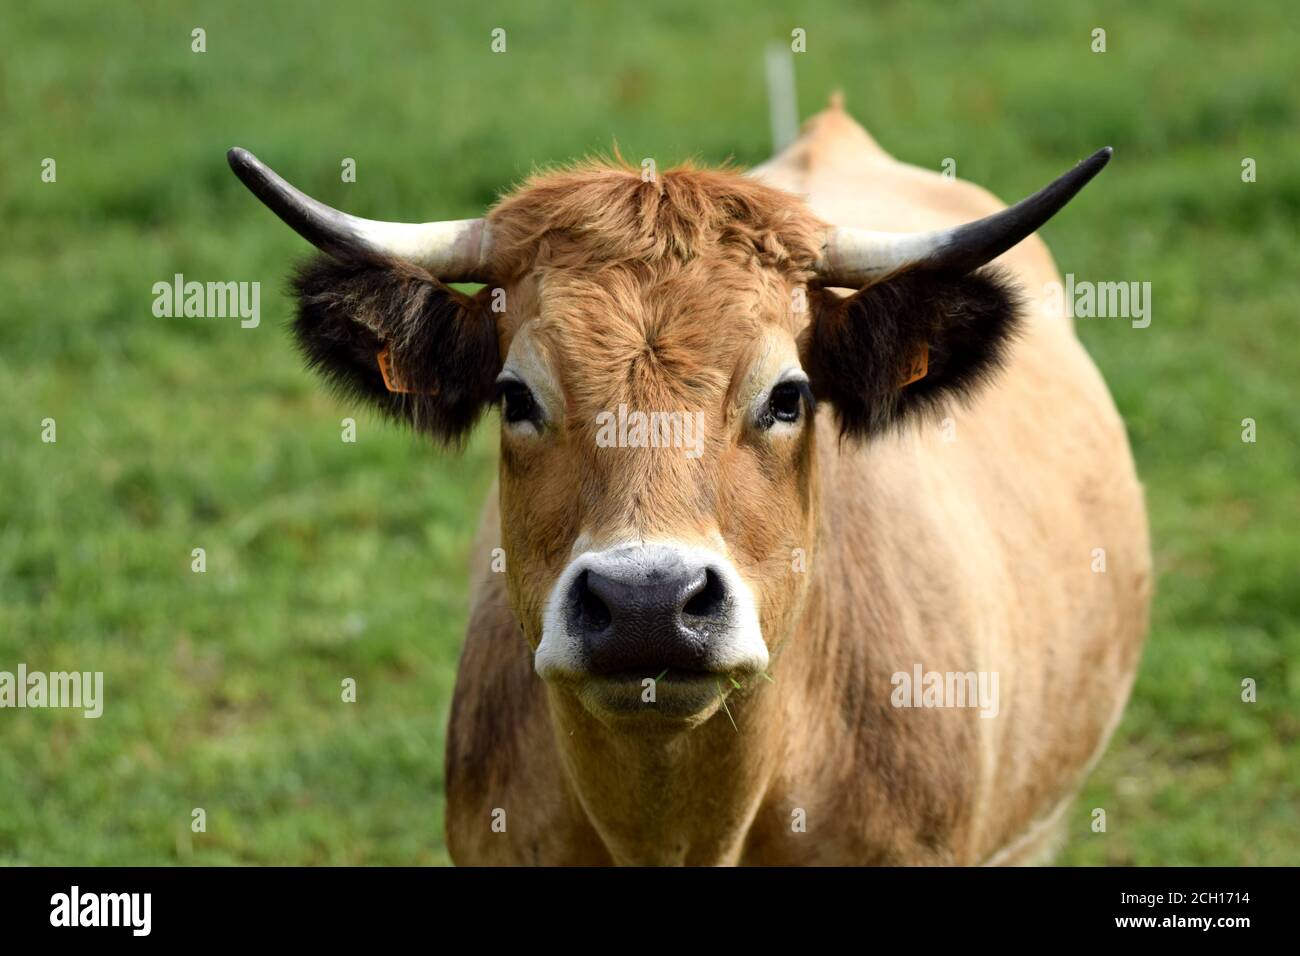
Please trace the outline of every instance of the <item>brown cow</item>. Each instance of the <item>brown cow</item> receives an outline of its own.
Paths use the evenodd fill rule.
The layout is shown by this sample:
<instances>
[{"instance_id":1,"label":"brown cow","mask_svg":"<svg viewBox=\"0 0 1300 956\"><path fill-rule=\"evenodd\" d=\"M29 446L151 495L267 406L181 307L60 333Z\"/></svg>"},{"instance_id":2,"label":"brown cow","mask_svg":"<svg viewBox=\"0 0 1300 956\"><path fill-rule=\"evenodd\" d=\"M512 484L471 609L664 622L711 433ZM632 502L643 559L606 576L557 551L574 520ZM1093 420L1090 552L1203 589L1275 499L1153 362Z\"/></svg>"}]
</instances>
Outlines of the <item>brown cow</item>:
<instances>
[{"instance_id":1,"label":"brown cow","mask_svg":"<svg viewBox=\"0 0 1300 956\"><path fill-rule=\"evenodd\" d=\"M300 272L298 338L309 360L337 385L445 441L461 438L488 404L501 403L500 473L477 538L471 614L448 731L446 837L458 864L808 864L1019 863L1047 858L1077 790L1117 724L1131 685L1148 621L1150 562L1143 502L1121 418L1067 319L1049 317L1038 294L1058 273L1035 231L1107 162L1103 150L1010 211L981 189L894 161L833 102L790 148L750 175L686 168L651 175L599 162L535 176L480 221L389 224L348 217L301 194L240 149L231 166L266 204L327 253ZM442 285L459 279L489 284L473 297Z\"/></svg>"}]
</instances>

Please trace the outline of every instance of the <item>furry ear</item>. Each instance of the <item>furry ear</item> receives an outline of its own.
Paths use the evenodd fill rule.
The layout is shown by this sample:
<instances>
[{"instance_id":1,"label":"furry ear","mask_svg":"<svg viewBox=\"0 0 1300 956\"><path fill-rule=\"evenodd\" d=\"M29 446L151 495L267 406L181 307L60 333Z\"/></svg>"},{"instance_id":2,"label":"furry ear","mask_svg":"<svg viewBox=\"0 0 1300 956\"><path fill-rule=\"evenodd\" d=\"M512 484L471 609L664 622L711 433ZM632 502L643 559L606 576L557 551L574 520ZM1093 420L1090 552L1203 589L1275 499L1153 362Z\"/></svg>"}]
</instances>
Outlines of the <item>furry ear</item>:
<instances>
[{"instance_id":1,"label":"furry ear","mask_svg":"<svg viewBox=\"0 0 1300 956\"><path fill-rule=\"evenodd\" d=\"M299 301L294 333L309 367L316 369L342 394L365 398L390 416L450 444L463 439L495 393L495 379L501 367L495 322L481 297L469 297L448 288L423 269L399 261L359 258L345 261L321 255L301 266L292 284ZM393 379L400 379L403 392L389 391L377 358L386 349Z\"/></svg>"},{"instance_id":2,"label":"furry ear","mask_svg":"<svg viewBox=\"0 0 1300 956\"><path fill-rule=\"evenodd\" d=\"M950 399L964 400L997 371L1020 320L1020 300L1007 278L992 269L964 275L913 271L899 274L842 300L823 292L818 311L803 337L803 362L816 396L834 405L843 435L855 438L871 437L943 407Z\"/></svg>"}]
</instances>

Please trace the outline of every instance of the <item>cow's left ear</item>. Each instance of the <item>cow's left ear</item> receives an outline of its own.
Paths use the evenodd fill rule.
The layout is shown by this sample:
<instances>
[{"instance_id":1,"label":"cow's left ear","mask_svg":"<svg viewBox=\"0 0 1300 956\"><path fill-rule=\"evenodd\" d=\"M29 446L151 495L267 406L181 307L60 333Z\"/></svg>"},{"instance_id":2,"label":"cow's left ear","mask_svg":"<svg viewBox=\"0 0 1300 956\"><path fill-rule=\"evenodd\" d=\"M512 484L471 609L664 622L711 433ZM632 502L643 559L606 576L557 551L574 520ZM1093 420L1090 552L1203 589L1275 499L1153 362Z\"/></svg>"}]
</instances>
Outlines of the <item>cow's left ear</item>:
<instances>
[{"instance_id":1,"label":"cow's left ear","mask_svg":"<svg viewBox=\"0 0 1300 956\"><path fill-rule=\"evenodd\" d=\"M1018 325L1022 302L1008 279L996 270L986 269L975 273L959 274L914 270L902 273L843 299L824 291L815 297L816 313L801 337L802 362L817 397L834 405L843 435L856 438L870 437L898 427L924 413L943 408L949 400L966 398L997 371Z\"/></svg>"}]
</instances>

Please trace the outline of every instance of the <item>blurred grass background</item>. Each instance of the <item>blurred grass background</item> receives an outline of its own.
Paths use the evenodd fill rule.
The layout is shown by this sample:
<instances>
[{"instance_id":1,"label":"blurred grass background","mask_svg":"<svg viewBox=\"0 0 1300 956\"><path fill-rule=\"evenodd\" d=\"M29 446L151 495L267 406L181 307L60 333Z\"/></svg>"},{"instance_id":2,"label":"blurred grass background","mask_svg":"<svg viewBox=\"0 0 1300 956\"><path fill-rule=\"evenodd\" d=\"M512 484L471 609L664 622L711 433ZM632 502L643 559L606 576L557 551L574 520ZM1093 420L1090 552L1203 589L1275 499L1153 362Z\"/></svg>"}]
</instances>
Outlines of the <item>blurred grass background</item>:
<instances>
[{"instance_id":1,"label":"blurred grass background","mask_svg":"<svg viewBox=\"0 0 1300 956\"><path fill-rule=\"evenodd\" d=\"M1154 307L1150 329L1100 319L1078 323L1125 416L1148 494L1159 579L1151 639L1127 718L1075 808L1063 862L1078 864L1294 864L1300 861L1300 587L1300 405L1297 386L1300 277L1300 52L1293 5L1282 2L1004 4L706 3L261 3L5 4L0 35L0 668L104 670L107 702L101 720L53 711L0 711L0 863L442 863L442 741L464 620L467 545L496 461L491 418L456 459L329 397L301 368L286 335L285 275L307 247L249 196L226 168L227 146L248 146L308 192L363 216L416 219L474 216L532 167L619 145L626 156L757 163L770 154L762 49L802 26L808 50L795 58L803 117L842 87L850 111L897 157L930 168L953 156L958 174L1015 200L1104 143L1116 147L1116 162L1045 234L1062 269L1082 278L1151 281ZM235 319L155 319L151 286L180 272L188 279L262 282L262 325L245 331ZM341 678L358 680L358 704L339 703ZM357 444L339 440L344 416L358 418ZM1090 832L1091 807L1107 809L1107 833ZM206 808L208 832L190 833L192 807ZM1258 703L1240 702L1242 678L1258 681ZM357 160L357 183L340 182L341 158ZM1258 161L1258 183L1241 182L1242 158ZM194 547L207 549L207 574L189 570ZM507 53L489 52L494 27L507 30ZM39 441L45 417L57 420L57 444ZM1258 443L1240 441L1244 417L1258 422ZM206 29L207 53L190 52L193 28ZM57 160L57 183L40 181L43 158ZM1107 53L1090 51L1095 27L1107 30Z\"/></svg>"}]
</instances>

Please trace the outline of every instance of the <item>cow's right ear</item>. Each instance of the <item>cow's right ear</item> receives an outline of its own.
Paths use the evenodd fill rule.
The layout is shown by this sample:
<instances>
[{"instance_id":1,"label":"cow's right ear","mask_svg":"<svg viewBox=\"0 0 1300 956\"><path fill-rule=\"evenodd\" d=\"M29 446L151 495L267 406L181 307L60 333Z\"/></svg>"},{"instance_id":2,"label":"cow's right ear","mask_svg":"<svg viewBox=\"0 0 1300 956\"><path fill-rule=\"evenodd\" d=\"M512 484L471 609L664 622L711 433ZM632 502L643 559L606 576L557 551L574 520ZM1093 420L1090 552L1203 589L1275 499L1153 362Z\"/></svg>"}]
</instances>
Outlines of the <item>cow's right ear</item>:
<instances>
[{"instance_id":1,"label":"cow's right ear","mask_svg":"<svg viewBox=\"0 0 1300 956\"><path fill-rule=\"evenodd\" d=\"M299 301L294 333L309 366L318 370L341 394L364 398L392 417L449 444L463 440L487 405L493 400L501 364L496 325L483 293L473 298L450 289L423 268L395 260L363 257L347 258L319 256L301 266L292 284Z\"/></svg>"}]
</instances>

